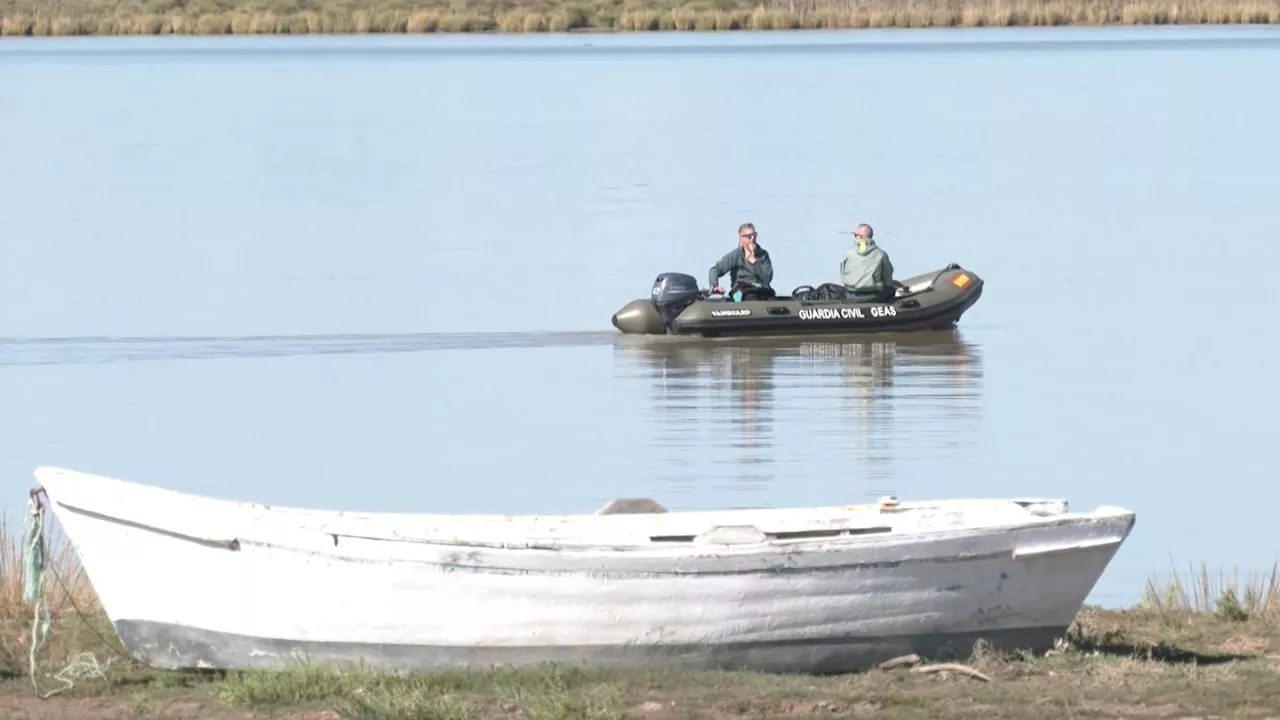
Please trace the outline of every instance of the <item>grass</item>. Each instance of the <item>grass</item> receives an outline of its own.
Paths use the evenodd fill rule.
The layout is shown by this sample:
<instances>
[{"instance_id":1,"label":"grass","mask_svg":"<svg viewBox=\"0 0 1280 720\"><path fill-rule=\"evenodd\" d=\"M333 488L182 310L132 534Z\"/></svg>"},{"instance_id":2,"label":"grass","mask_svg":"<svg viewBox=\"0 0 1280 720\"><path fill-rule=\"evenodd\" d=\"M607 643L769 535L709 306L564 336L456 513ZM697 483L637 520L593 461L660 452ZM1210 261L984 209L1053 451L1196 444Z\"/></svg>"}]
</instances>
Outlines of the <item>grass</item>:
<instances>
[{"instance_id":1,"label":"grass","mask_svg":"<svg viewBox=\"0 0 1280 720\"><path fill-rule=\"evenodd\" d=\"M579 30L608 31L699 31L846 28L1179 24L1280 24L1280 0L511 0L192 0L0 0L0 36L70 35L444 33L471 32L502 33L559 32Z\"/></svg>"},{"instance_id":2,"label":"grass","mask_svg":"<svg viewBox=\"0 0 1280 720\"><path fill-rule=\"evenodd\" d=\"M986 679L955 670L928 674L909 667L825 677L708 672L682 674L550 668L390 677L360 670L338 673L303 666L288 672L165 672L130 666L73 553L63 546L51 554L46 583L54 626L39 658L41 692L66 688L50 677L78 655L111 664L100 677L69 677L75 684L49 699L36 697L27 672L31 611L22 601L23 570L19 543L6 531L0 537L0 706L2 717L154 718L163 717L411 720L493 718L536 720L572 718L707 718L847 716L978 719L1187 716L1280 717L1280 564L1260 576L1213 575L1204 567L1164 579L1150 578L1140 604L1128 610L1084 609L1059 647L1045 655L997 655L979 647L966 665Z\"/></svg>"}]
</instances>

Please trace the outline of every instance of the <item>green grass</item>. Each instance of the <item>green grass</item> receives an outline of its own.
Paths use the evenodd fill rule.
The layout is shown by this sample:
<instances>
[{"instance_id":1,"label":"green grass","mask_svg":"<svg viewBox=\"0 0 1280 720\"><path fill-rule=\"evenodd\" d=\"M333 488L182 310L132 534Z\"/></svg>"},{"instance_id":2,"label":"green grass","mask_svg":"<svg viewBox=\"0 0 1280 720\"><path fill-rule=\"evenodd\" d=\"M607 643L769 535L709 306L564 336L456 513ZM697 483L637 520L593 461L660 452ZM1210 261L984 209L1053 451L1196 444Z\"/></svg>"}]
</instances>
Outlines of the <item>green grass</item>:
<instances>
[{"instance_id":1,"label":"green grass","mask_svg":"<svg viewBox=\"0 0 1280 720\"><path fill-rule=\"evenodd\" d=\"M252 672L227 674L215 687L214 696L233 707L276 708L315 706L332 707L345 715L365 717L412 718L471 718L483 714L487 706L520 708L529 718L600 717L617 716L628 686L661 679L659 675L647 673L618 674L572 668L548 668L513 672L446 673L405 677L393 677L360 670L340 673L308 668L278 673Z\"/></svg>"},{"instance_id":2,"label":"green grass","mask_svg":"<svg viewBox=\"0 0 1280 720\"><path fill-rule=\"evenodd\" d=\"M617 31L701 31L842 28L1176 24L1217 24L1280 23L1280 0L692 0L241 0L0 0L0 35L315 34L499 32L504 33L559 32L574 30Z\"/></svg>"}]
</instances>

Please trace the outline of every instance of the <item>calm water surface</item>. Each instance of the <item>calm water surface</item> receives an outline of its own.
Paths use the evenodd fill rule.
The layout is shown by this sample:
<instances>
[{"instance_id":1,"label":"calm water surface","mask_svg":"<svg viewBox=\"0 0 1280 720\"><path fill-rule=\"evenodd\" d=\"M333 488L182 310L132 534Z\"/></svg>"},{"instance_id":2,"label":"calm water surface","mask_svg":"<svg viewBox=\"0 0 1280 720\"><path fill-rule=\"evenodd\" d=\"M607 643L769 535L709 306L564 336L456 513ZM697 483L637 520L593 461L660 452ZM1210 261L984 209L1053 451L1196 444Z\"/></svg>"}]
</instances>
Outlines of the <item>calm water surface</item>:
<instances>
[{"instance_id":1,"label":"calm water surface","mask_svg":"<svg viewBox=\"0 0 1280 720\"><path fill-rule=\"evenodd\" d=\"M333 508L411 511L589 512L612 497L645 495L676 508L849 503L893 492L904 498L989 495L1066 496L1076 509L1114 503L1138 510L1139 524L1090 600L1110 605L1134 602L1147 573L1189 563L1266 568L1278 553L1271 515L1280 497L1270 452L1277 393L1270 283L1280 266L1275 231L1280 193L1280 95L1266 90L1280 71L1280 32L1270 28L1150 28L634 36L11 40L0 42L0 477L0 505L17 521L34 466L50 463L224 497ZM676 269L701 277L750 219L773 256L780 289L835 280L854 223L870 222L902 275L960 262L986 277L987 290L955 333L757 342L620 339L608 323L612 311L647 292L655 274Z\"/></svg>"}]
</instances>

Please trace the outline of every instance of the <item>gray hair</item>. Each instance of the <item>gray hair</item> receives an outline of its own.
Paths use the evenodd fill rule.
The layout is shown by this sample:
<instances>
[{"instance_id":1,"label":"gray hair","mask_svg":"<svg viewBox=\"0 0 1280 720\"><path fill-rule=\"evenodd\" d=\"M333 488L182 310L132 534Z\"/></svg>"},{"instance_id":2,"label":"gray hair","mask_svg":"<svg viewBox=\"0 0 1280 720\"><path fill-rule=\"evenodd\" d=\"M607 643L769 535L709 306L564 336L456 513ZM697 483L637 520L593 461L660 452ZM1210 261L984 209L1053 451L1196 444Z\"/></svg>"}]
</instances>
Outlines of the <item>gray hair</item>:
<instances>
[{"instance_id":1,"label":"gray hair","mask_svg":"<svg viewBox=\"0 0 1280 720\"><path fill-rule=\"evenodd\" d=\"M869 224L865 223L861 223L855 228L855 233L859 231L865 231L865 237L869 239L873 237L873 229Z\"/></svg>"}]
</instances>

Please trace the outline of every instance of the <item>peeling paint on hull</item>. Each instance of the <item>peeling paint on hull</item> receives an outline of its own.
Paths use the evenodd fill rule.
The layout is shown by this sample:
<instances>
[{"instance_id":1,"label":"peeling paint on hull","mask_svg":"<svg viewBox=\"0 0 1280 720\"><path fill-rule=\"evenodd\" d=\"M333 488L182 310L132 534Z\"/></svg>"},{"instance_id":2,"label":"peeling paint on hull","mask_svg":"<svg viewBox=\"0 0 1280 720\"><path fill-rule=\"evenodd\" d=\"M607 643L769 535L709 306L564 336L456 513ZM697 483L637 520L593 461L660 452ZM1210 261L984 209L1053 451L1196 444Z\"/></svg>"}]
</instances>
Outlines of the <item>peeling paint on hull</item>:
<instances>
[{"instance_id":1,"label":"peeling paint on hull","mask_svg":"<svg viewBox=\"0 0 1280 720\"><path fill-rule=\"evenodd\" d=\"M200 630L161 623L122 620L115 623L116 630L138 660L152 667L172 669L210 667L279 670L291 668L303 661L313 666L337 669L361 665L396 672L429 672L497 667L528 667L548 663L619 669L661 669L673 671L721 670L785 673L832 674L866 669L886 660L912 653L931 659L960 659L968 657L979 638L999 650L1028 649L1037 652L1048 651L1069 626L1006 629L987 631L892 637L852 637L789 642L734 643L719 645L588 645L544 647L444 646L315 642L260 638Z\"/></svg>"},{"instance_id":2,"label":"peeling paint on hull","mask_svg":"<svg viewBox=\"0 0 1280 720\"><path fill-rule=\"evenodd\" d=\"M322 664L361 662L392 671L556 662L620 667L752 669L787 672L851 671L908 651L929 657L948 647L963 656L978 637L1009 648L1044 649L1066 628L1134 525L1134 513L1116 507L1069 515L1061 501L968 500L844 507L568 516L473 516L362 514L277 508L205 498L70 471L40 469L36 474L125 646L142 662L159 667L278 668L303 659Z\"/></svg>"}]
</instances>

